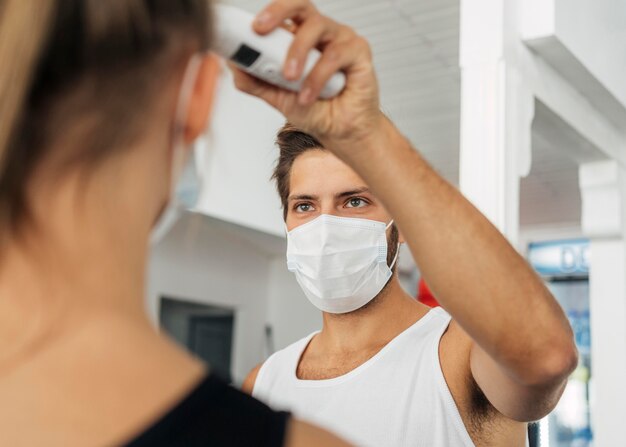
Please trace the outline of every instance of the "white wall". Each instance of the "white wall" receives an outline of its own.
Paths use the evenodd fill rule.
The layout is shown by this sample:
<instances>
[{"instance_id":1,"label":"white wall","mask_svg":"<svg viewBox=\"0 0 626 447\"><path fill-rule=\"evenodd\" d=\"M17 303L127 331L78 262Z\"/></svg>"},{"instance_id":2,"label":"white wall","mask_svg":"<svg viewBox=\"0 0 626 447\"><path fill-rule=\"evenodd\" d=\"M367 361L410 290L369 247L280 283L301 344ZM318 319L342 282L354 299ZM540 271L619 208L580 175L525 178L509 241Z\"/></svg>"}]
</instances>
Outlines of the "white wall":
<instances>
[{"instance_id":1,"label":"white wall","mask_svg":"<svg viewBox=\"0 0 626 447\"><path fill-rule=\"evenodd\" d=\"M208 218L198 215L186 215L159 244L153 251L149 270L147 306L154 322L158 321L158 305L160 297L164 296L204 304L228 307L235 310L235 327L232 371L235 382L241 382L252 367L262 360L264 341L264 329L266 321L269 258L249 244L213 226Z\"/></svg>"},{"instance_id":2,"label":"white wall","mask_svg":"<svg viewBox=\"0 0 626 447\"><path fill-rule=\"evenodd\" d=\"M623 239L592 240L590 250L591 265L590 272L590 303L592 358L592 372L593 378L590 391L591 416L594 433L594 442L599 446L611 446L624 445L624 424L626 419L626 280L623 275L626 270L626 244Z\"/></svg>"},{"instance_id":3,"label":"white wall","mask_svg":"<svg viewBox=\"0 0 626 447\"><path fill-rule=\"evenodd\" d=\"M604 86L626 107L626 85L623 78L626 73L626 19L626 3L622 0L556 0L556 34L563 43Z\"/></svg>"},{"instance_id":4,"label":"white wall","mask_svg":"<svg viewBox=\"0 0 626 447\"><path fill-rule=\"evenodd\" d=\"M594 440L598 446L617 445L623 441L624 420L626 413L626 321L626 245L626 170L614 160L583 164L578 171L582 201L582 226L584 234L591 239L590 252L590 303L593 383L591 399L591 409Z\"/></svg>"},{"instance_id":5,"label":"white wall","mask_svg":"<svg viewBox=\"0 0 626 447\"><path fill-rule=\"evenodd\" d=\"M623 81L626 69L626 4L623 0L520 0L524 12L521 32L523 40L543 61L535 60L526 66L526 72L532 80L537 96L568 121L583 135L601 150L613 157L623 155L611 145L623 146L623 125L626 120L626 86ZM606 123L611 123L616 129L607 128ZM526 54L524 59L534 60ZM552 69L545 67L544 60ZM594 123L601 120L600 126Z\"/></svg>"},{"instance_id":6,"label":"white wall","mask_svg":"<svg viewBox=\"0 0 626 447\"><path fill-rule=\"evenodd\" d=\"M282 213L279 199L270 178L278 152L274 145L277 130L284 124L284 117L260 100L241 93L235 89L230 71L223 67L208 138L209 148L204 160L205 184L197 208L205 214L272 234L283 235Z\"/></svg>"},{"instance_id":7,"label":"white wall","mask_svg":"<svg viewBox=\"0 0 626 447\"><path fill-rule=\"evenodd\" d=\"M311 304L302 291L293 274L287 270L285 256L277 256L270 262L270 275L268 289L268 322L272 325L274 337L274 346L276 350L282 349L297 340L321 328L322 323L321 312Z\"/></svg>"}]
</instances>

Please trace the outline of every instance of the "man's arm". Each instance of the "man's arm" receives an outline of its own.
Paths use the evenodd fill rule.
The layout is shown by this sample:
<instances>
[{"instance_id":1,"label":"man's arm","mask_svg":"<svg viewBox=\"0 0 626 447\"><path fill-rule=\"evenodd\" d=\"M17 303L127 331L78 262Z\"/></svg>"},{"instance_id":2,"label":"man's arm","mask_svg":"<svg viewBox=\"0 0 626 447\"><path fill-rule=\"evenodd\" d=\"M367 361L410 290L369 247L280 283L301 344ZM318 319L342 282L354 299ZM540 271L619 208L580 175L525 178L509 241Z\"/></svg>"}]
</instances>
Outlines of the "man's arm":
<instances>
[{"instance_id":1,"label":"man's arm","mask_svg":"<svg viewBox=\"0 0 626 447\"><path fill-rule=\"evenodd\" d=\"M351 29L322 16L309 0L275 0L266 7L255 24L255 30L263 34L271 31L289 18L297 17L299 25L287 59L284 75L291 79L299 79L308 51L315 46L323 46L322 57L304 82L300 95L270 86L234 68L235 82L239 89L263 99L283 113L293 125L313 135L361 176L395 219L425 277L441 303L473 341L470 364L474 378L492 404L504 415L514 420L525 421L538 419L555 405L569 374L576 365L577 355L571 329L563 312L537 275L491 223L453 187L434 171L380 111L377 83L369 45ZM342 94L331 100L315 101L330 75L340 70L346 74L347 84Z\"/></svg>"},{"instance_id":2,"label":"man's arm","mask_svg":"<svg viewBox=\"0 0 626 447\"><path fill-rule=\"evenodd\" d=\"M577 353L570 326L561 308L537 275L494 226L457 191L433 170L399 133L387 119L381 117L380 124L361 145L359 151L353 151L346 157L348 162L364 179L394 217L405 238L420 269L442 305L473 340L470 365L473 376L489 400L499 412L512 419L520 421L536 420L549 412L557 403L569 374L577 364Z\"/></svg>"}]
</instances>

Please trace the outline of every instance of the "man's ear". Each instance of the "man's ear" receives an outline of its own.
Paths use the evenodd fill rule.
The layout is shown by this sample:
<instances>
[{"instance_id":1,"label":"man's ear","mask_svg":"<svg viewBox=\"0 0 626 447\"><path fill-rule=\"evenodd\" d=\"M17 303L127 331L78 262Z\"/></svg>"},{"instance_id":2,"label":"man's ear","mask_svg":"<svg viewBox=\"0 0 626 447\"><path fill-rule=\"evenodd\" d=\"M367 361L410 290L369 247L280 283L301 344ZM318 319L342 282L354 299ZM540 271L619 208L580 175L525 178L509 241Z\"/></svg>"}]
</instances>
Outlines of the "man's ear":
<instances>
[{"instance_id":1,"label":"man's ear","mask_svg":"<svg viewBox=\"0 0 626 447\"><path fill-rule=\"evenodd\" d=\"M402 233L398 227L398 233L399 237L398 242L401 244L405 243L406 241Z\"/></svg>"},{"instance_id":2,"label":"man's ear","mask_svg":"<svg viewBox=\"0 0 626 447\"><path fill-rule=\"evenodd\" d=\"M218 57L212 54L208 54L203 56L199 66L196 80L190 100L187 118L187 123L185 127L185 144L190 144L195 140L203 133L210 118L216 93L216 89L221 69L221 63Z\"/></svg>"}]
</instances>

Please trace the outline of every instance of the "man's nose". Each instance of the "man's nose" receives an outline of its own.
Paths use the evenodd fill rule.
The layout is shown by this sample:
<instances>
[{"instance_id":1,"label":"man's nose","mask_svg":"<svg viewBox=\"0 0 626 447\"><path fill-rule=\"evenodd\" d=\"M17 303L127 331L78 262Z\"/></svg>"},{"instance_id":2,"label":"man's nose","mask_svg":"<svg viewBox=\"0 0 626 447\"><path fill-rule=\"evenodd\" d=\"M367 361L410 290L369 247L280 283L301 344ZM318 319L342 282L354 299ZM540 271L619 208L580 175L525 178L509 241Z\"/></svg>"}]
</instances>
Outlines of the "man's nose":
<instances>
[{"instance_id":1,"label":"man's nose","mask_svg":"<svg viewBox=\"0 0 626 447\"><path fill-rule=\"evenodd\" d=\"M335 216L339 216L339 214L335 207L333 203L321 203L320 206L320 214L323 214Z\"/></svg>"}]
</instances>

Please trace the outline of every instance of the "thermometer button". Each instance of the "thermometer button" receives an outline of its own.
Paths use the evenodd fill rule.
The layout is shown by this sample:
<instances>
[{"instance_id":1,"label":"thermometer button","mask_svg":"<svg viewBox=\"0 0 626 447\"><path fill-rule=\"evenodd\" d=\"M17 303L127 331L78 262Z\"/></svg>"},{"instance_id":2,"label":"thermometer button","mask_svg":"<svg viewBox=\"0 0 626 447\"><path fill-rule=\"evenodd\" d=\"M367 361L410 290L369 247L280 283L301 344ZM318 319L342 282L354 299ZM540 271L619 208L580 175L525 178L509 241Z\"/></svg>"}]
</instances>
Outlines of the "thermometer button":
<instances>
[{"instance_id":1,"label":"thermometer button","mask_svg":"<svg viewBox=\"0 0 626 447\"><path fill-rule=\"evenodd\" d=\"M272 81L276 81L280 79L280 68L275 65L276 64L269 62L271 63L267 63L260 67L261 72L265 78Z\"/></svg>"}]
</instances>

